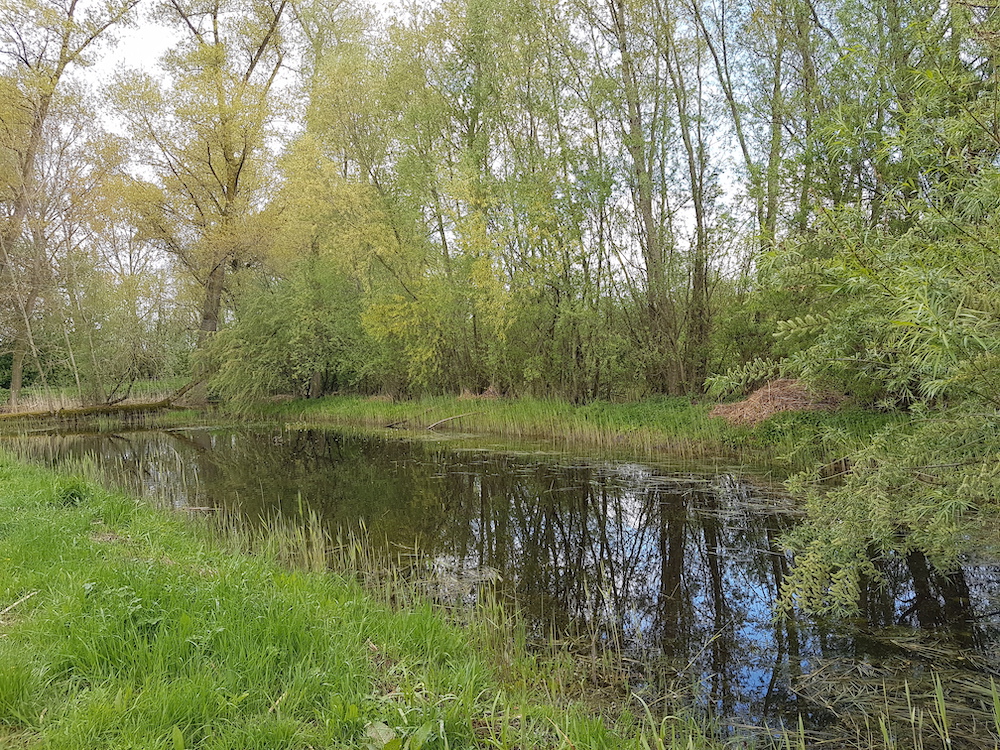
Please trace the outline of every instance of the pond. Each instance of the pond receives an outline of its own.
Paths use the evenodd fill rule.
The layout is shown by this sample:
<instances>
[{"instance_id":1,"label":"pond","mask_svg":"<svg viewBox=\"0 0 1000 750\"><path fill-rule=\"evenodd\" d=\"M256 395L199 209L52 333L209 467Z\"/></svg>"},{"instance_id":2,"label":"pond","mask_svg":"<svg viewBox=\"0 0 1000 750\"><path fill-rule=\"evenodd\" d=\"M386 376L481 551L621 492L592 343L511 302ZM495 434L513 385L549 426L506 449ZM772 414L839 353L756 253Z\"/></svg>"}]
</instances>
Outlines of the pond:
<instances>
[{"instance_id":1,"label":"pond","mask_svg":"<svg viewBox=\"0 0 1000 750\"><path fill-rule=\"evenodd\" d=\"M884 565L885 583L863 592L862 617L849 622L823 623L800 616L776 617L774 604L792 561L780 548L780 536L799 519L793 504L764 482L729 471L581 457L552 453L460 447L448 441L417 441L322 430L268 427L124 432L115 434L43 435L7 440L8 448L50 464L79 459L95 462L125 485L175 507L221 507L253 519L316 514L334 535L365 529L371 544L420 549L441 585L435 595L452 602L470 602L487 582L524 612L532 638L585 641L595 648L614 643L638 663L656 664L657 674L637 676L637 684L654 693L667 685L680 686L725 725L795 723L800 715L815 728L885 701L885 692L927 683L932 667L942 672L956 703L975 713L1000 669L1000 562L971 559L950 575L937 574L918 551Z\"/></svg>"}]
</instances>

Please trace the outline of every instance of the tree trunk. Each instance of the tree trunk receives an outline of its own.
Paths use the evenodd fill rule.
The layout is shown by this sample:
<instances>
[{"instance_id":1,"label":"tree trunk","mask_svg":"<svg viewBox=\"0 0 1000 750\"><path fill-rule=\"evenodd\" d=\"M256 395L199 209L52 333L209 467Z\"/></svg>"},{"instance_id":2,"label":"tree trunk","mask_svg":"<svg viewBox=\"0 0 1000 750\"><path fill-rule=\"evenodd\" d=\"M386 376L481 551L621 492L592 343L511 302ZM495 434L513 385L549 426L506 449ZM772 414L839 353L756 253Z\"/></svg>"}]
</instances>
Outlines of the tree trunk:
<instances>
[{"instance_id":1,"label":"tree trunk","mask_svg":"<svg viewBox=\"0 0 1000 750\"><path fill-rule=\"evenodd\" d=\"M625 4L620 0L609 0L608 5L614 25L614 33L621 57L622 80L627 112L627 131L624 138L634 176L633 201L639 217L639 239L645 270L646 292L646 308L653 361L648 377L652 388L656 391L674 393L678 390L678 374L671 344L673 338L670 331L674 312L669 297L664 252L654 213L654 188L651 164L652 159L647 150L646 129L653 130L654 123L644 124L643 120L636 62L633 56Z\"/></svg>"},{"instance_id":2,"label":"tree trunk","mask_svg":"<svg viewBox=\"0 0 1000 750\"><path fill-rule=\"evenodd\" d=\"M214 267L209 275L205 287L205 297L203 302L201 323L199 331L198 345L200 349L207 340L210 334L215 333L218 329L222 296L225 280L225 259Z\"/></svg>"},{"instance_id":3,"label":"tree trunk","mask_svg":"<svg viewBox=\"0 0 1000 750\"><path fill-rule=\"evenodd\" d=\"M685 75L685 66L676 37L675 19L669 15L669 10L658 4L658 9L666 34L661 53L667 70L677 114L677 125L684 147L687 165L688 182L695 223L693 245L689 252L689 293L683 358L685 381L683 385L688 392L702 392L708 367L710 319L708 277L711 211L712 203L712 178L709 170L706 137L702 129L704 90L700 49L696 48L693 63L694 88L690 90Z\"/></svg>"},{"instance_id":4,"label":"tree trunk","mask_svg":"<svg viewBox=\"0 0 1000 750\"><path fill-rule=\"evenodd\" d=\"M20 237L31 200L31 194L35 178L35 167L42 140L43 130L51 104L51 94L44 94L40 98L33 115L28 141L19 161L15 194L13 198L11 214L0 233L0 276L10 265L10 254L14 245Z\"/></svg>"},{"instance_id":5,"label":"tree trunk","mask_svg":"<svg viewBox=\"0 0 1000 750\"><path fill-rule=\"evenodd\" d=\"M13 355L9 399L9 404L12 409L17 406L19 395L23 382L23 365L27 348L25 340L19 336L16 340Z\"/></svg>"},{"instance_id":6,"label":"tree trunk","mask_svg":"<svg viewBox=\"0 0 1000 750\"><path fill-rule=\"evenodd\" d=\"M311 375L309 387L308 398L312 399L319 398L322 394L322 389L323 379L321 371L316 370Z\"/></svg>"}]
</instances>

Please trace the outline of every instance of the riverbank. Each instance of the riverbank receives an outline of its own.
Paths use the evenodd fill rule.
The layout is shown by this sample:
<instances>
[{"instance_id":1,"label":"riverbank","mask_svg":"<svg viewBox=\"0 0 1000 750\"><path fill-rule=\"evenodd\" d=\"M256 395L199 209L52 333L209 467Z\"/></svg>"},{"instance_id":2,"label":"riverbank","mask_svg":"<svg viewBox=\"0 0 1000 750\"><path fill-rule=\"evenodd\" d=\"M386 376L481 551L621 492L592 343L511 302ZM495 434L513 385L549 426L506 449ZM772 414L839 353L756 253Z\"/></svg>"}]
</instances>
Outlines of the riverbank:
<instances>
[{"instance_id":1,"label":"riverbank","mask_svg":"<svg viewBox=\"0 0 1000 750\"><path fill-rule=\"evenodd\" d=\"M782 473L827 466L835 470L839 461L860 449L883 427L906 420L904 415L871 412L851 407L829 412L782 412L755 426L733 425L709 415L714 404L693 402L686 398L656 398L630 403L594 402L578 406L561 400L521 398L511 399L436 397L402 400L331 395L320 399L266 405L259 410L263 416L286 421L397 430L465 432L492 435L508 441L545 440L602 451L627 452L640 456L692 460L724 460L739 464L770 467Z\"/></svg>"},{"instance_id":2,"label":"riverbank","mask_svg":"<svg viewBox=\"0 0 1000 750\"><path fill-rule=\"evenodd\" d=\"M54 410L52 419L19 418L13 413L0 423L0 432L15 434L37 427L106 430L122 427L178 427L209 424L234 417L308 425L325 425L407 433L411 436L429 433L487 435L512 444L537 441L568 449L660 460L724 462L783 477L791 473L819 469L823 474L836 473L843 468L843 459L863 449L885 427L911 422L907 414L878 412L847 406L833 410L776 413L757 425L731 424L722 418L709 416L716 404L682 397L655 397L633 402L592 402L580 405L557 399L522 397L442 396L407 399L346 395L253 404L224 403L184 410L69 417L57 409L78 409L81 404L60 393L60 401L44 400L45 394L30 393L33 400L23 408ZM137 391L147 398L161 398L176 391L177 381L143 384Z\"/></svg>"},{"instance_id":3,"label":"riverbank","mask_svg":"<svg viewBox=\"0 0 1000 750\"><path fill-rule=\"evenodd\" d=\"M261 545L236 528L224 532L81 481L0 459L0 746L30 748L269 748L348 747L388 748L535 747L660 747L678 742L704 748L712 744L694 724L673 717L659 722L639 710L620 709L613 720L575 697L558 662L544 663L524 647L515 620L486 605L461 628L415 598L402 607L383 604L346 576L327 571L322 539L303 532L274 533Z\"/></svg>"}]
</instances>

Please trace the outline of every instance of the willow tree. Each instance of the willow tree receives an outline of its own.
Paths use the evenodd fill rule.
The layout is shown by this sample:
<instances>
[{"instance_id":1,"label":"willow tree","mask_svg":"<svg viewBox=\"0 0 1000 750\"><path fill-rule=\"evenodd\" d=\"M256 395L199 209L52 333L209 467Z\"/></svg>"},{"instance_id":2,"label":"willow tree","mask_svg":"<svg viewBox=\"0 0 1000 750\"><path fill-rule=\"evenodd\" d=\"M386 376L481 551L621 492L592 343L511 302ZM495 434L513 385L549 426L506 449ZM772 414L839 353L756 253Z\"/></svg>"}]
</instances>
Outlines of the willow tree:
<instances>
[{"instance_id":1,"label":"willow tree","mask_svg":"<svg viewBox=\"0 0 1000 750\"><path fill-rule=\"evenodd\" d=\"M490 346L504 319L495 303L504 291L496 274L495 255L484 232L489 194L489 135L499 106L489 96L495 66L485 26L489 15L483 3L457 3L450 7L416 10L408 22L392 24L384 42L369 45L342 38L335 43L312 44L307 134L380 216L383 229L373 232L351 270L365 289L365 329L398 364L414 388L483 388L493 381L490 363L501 359ZM338 245L318 236L321 248ZM323 39L316 30L308 30L310 39Z\"/></svg>"},{"instance_id":2,"label":"willow tree","mask_svg":"<svg viewBox=\"0 0 1000 750\"><path fill-rule=\"evenodd\" d=\"M572 32L572 15L558 2L513 0L503 5L493 35L506 41L494 54L499 64L495 78L499 108L493 138L495 155L490 170L493 196L490 220L505 285L511 289L512 322L505 349L506 358L516 365L514 373L528 391L556 393L578 401L610 393L610 375L620 367L612 343L614 328L612 309L601 303L609 297L612 274L607 245L596 226L606 208L608 185L601 161L600 134L593 135L582 78L590 77L584 50Z\"/></svg>"},{"instance_id":3,"label":"willow tree","mask_svg":"<svg viewBox=\"0 0 1000 750\"><path fill-rule=\"evenodd\" d=\"M0 5L0 57L2 61L3 103L0 107L0 166L2 213L0 217L0 282L10 295L12 317L5 321L13 342L11 402L16 403L25 356L31 348L30 310L33 293L11 275L15 265L23 268L38 264L38 258L20 257L38 247L28 235L26 220L39 196L39 163L45 145L44 134L52 114L53 104L64 81L77 68L89 62L89 56L117 27L128 23L139 0L114 0L99 4L87 4L72 0L4 0Z\"/></svg>"},{"instance_id":4,"label":"willow tree","mask_svg":"<svg viewBox=\"0 0 1000 750\"><path fill-rule=\"evenodd\" d=\"M132 203L142 217L141 226L145 235L161 244L200 285L204 295L200 310L199 343L218 329L229 275L256 262L266 253L268 233L263 211L270 175L269 138L276 135L276 89L287 47L288 1L215 0L205 3L168 0L157 7L158 17L178 32L182 40L162 58L165 75L161 80L147 73L133 73L120 79L114 92L117 112L124 121L137 148L137 160L154 175L153 180L136 180Z\"/></svg>"},{"instance_id":5,"label":"willow tree","mask_svg":"<svg viewBox=\"0 0 1000 750\"><path fill-rule=\"evenodd\" d=\"M812 173L809 233L789 235L773 255L778 281L815 290L812 302L777 331L794 347L784 365L798 374L848 392L858 402L917 413L919 418L887 428L862 452L842 486L828 492L803 487L811 496L810 519L791 540L798 560L786 592L813 609L841 611L856 608L865 580L879 580L878 558L924 556L940 571L955 570L985 512L996 513L1000 446L995 412L1000 404L1000 312L995 291L1000 281L1000 136L997 27L994 15L959 4L902 3L876 2L866 24L857 20L854 1L842 3L829 32L844 51L826 70L834 105L813 114L814 147L824 163Z\"/></svg>"}]
</instances>

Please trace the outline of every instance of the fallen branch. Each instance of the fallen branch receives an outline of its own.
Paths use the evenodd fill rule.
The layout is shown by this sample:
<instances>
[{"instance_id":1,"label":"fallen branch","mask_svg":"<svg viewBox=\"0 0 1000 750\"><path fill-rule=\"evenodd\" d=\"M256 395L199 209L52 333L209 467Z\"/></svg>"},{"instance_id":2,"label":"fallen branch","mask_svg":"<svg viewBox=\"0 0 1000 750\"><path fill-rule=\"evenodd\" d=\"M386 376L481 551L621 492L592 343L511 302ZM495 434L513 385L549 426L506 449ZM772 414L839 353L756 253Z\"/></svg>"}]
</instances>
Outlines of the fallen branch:
<instances>
[{"instance_id":1,"label":"fallen branch","mask_svg":"<svg viewBox=\"0 0 1000 750\"><path fill-rule=\"evenodd\" d=\"M474 411L453 416L442 419L433 423L426 428L428 430L433 430L440 425L450 421L464 417L481 413L482 412Z\"/></svg>"},{"instance_id":2,"label":"fallen branch","mask_svg":"<svg viewBox=\"0 0 1000 750\"><path fill-rule=\"evenodd\" d=\"M66 418L82 416L91 416L105 414L116 414L132 412L141 412L154 411L168 408L173 404L169 398L160 401L135 404L117 404L28 412L16 412L0 414L0 420L32 419L39 418Z\"/></svg>"},{"instance_id":3,"label":"fallen branch","mask_svg":"<svg viewBox=\"0 0 1000 750\"><path fill-rule=\"evenodd\" d=\"M405 424L415 417L406 417L399 420L388 424L384 426L384 429L395 429ZM430 412L433 407L424 410L419 416L423 416Z\"/></svg>"},{"instance_id":4,"label":"fallen branch","mask_svg":"<svg viewBox=\"0 0 1000 750\"><path fill-rule=\"evenodd\" d=\"M27 594L23 596L12 604L7 607L0 612L0 617L2 617L24 602L28 600L33 597L39 593L38 591L34 591Z\"/></svg>"},{"instance_id":5,"label":"fallen branch","mask_svg":"<svg viewBox=\"0 0 1000 750\"><path fill-rule=\"evenodd\" d=\"M158 401L127 404L119 403L70 408L65 408L28 412L13 412L0 414L0 420L34 419L41 418L67 418L128 413L141 413L176 408L173 403L204 380L196 379L187 384L172 395Z\"/></svg>"},{"instance_id":6,"label":"fallen branch","mask_svg":"<svg viewBox=\"0 0 1000 750\"><path fill-rule=\"evenodd\" d=\"M191 381L177 391L170 397L167 400L171 403L175 402L192 389L204 382L204 378L198 378Z\"/></svg>"}]
</instances>

